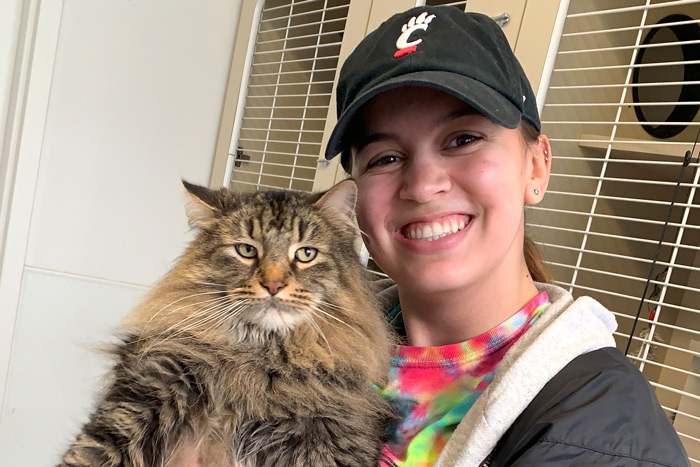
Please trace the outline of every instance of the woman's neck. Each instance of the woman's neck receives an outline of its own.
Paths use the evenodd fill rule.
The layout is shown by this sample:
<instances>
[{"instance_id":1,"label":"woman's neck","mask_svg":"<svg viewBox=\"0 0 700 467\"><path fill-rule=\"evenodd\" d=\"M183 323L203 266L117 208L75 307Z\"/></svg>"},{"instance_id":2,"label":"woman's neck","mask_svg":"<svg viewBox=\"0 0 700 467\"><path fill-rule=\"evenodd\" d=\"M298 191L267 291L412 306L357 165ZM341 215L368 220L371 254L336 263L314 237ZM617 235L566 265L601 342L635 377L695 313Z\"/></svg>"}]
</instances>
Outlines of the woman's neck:
<instances>
[{"instance_id":1,"label":"woman's neck","mask_svg":"<svg viewBox=\"0 0 700 467\"><path fill-rule=\"evenodd\" d=\"M418 292L409 287L402 288L399 283L399 295L404 323L408 339L410 345L423 347L438 346L462 342L486 332L509 318L523 307L539 293L525 266L525 272L519 269L511 278L498 273L490 274L484 280L462 289L429 294Z\"/></svg>"}]
</instances>

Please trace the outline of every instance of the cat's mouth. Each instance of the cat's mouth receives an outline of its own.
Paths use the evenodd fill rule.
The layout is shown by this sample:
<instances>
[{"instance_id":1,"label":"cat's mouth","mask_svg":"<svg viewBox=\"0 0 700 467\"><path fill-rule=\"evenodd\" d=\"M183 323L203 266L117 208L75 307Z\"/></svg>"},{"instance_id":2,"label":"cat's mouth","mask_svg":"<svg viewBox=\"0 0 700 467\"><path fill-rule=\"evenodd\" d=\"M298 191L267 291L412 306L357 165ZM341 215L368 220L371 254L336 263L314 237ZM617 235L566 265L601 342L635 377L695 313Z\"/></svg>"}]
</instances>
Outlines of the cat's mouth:
<instances>
[{"instance_id":1,"label":"cat's mouth","mask_svg":"<svg viewBox=\"0 0 700 467\"><path fill-rule=\"evenodd\" d=\"M451 215L429 222L417 222L408 224L401 229L402 235L409 240L418 239L428 241L434 241L463 230L472 221L472 216L458 215Z\"/></svg>"}]
</instances>

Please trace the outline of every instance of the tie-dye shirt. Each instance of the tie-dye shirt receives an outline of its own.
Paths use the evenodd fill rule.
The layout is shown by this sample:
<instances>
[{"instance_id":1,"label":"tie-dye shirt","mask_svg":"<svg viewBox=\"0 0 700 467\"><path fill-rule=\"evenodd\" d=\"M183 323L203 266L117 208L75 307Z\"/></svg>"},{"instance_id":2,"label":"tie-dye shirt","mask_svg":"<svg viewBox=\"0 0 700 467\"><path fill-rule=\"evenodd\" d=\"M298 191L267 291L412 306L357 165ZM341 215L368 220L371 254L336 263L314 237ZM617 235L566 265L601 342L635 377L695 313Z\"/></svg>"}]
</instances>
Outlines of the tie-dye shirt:
<instances>
[{"instance_id":1,"label":"tie-dye shirt","mask_svg":"<svg viewBox=\"0 0 700 467\"><path fill-rule=\"evenodd\" d=\"M436 347L395 346L388 384L381 392L392 404L402 417L400 423L389 430L389 442L384 446L384 455L394 463L384 461L381 466L420 467L433 466L452 433L479 396L492 380L497 366L510 346L515 343L549 305L546 291L534 298L522 309L503 323L480 335L461 343Z\"/></svg>"}]
</instances>

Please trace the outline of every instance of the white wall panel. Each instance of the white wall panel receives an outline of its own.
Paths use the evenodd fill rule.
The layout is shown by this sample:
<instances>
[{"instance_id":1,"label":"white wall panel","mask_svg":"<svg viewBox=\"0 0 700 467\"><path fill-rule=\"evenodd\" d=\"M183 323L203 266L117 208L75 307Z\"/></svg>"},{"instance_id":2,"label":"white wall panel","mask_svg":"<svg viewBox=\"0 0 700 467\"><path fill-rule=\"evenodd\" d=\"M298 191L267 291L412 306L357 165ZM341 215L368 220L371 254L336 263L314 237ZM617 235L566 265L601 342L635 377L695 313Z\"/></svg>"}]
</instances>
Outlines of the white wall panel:
<instances>
[{"instance_id":1,"label":"white wall panel","mask_svg":"<svg viewBox=\"0 0 700 467\"><path fill-rule=\"evenodd\" d=\"M0 142L3 142L3 134L5 130L7 121L7 113L11 95L11 87L13 74L15 70L15 58L17 46L18 33L23 2L20 0L5 0L0 3ZM0 148L0 153L4 152Z\"/></svg>"},{"instance_id":2,"label":"white wall panel","mask_svg":"<svg viewBox=\"0 0 700 467\"><path fill-rule=\"evenodd\" d=\"M150 284L162 274L181 251L187 237L180 178L206 184L210 174L240 2L211 0L193 2L100 0L66 0L63 11L27 258L26 265L137 284Z\"/></svg>"},{"instance_id":3,"label":"white wall panel","mask_svg":"<svg viewBox=\"0 0 700 467\"><path fill-rule=\"evenodd\" d=\"M42 142L19 306L0 310L3 315L12 316L7 343L0 353L2 411L0 418L0 466L26 467L55 464L66 445L84 421L107 363L91 348L109 334L109 330L146 289L138 284L151 284L170 267L188 239L180 177L207 185L209 180L241 0L226 1L173 2L165 0L63 0L55 59L51 52L51 90L43 136L26 142ZM17 182L34 184L34 177L24 177ZM46 33L45 26L39 25L38 36ZM0 37L14 39L17 32ZM5 385L5 365L10 367Z\"/></svg>"},{"instance_id":4,"label":"white wall panel","mask_svg":"<svg viewBox=\"0 0 700 467\"><path fill-rule=\"evenodd\" d=\"M29 467L56 465L68 443L86 420L102 376L109 366L110 361L95 349L105 343L119 320L143 295L146 288L29 270L24 274L24 285L14 337L12 358L2 419L0 423L0 466Z\"/></svg>"}]
</instances>

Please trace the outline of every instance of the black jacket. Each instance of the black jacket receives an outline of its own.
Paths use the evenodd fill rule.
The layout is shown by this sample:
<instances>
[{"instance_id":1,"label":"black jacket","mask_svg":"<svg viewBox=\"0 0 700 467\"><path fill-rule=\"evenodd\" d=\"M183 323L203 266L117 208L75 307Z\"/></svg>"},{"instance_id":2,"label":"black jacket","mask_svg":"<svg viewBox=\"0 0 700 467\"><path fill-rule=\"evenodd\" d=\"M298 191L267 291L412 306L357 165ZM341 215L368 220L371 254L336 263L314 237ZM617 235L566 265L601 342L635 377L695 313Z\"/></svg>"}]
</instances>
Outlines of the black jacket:
<instances>
[{"instance_id":1,"label":"black jacket","mask_svg":"<svg viewBox=\"0 0 700 467\"><path fill-rule=\"evenodd\" d=\"M579 356L573 360L548 382L506 432L483 464L490 466L539 466L543 467L556 466L682 467L691 465L678 436L648 383L641 374L616 348L603 348Z\"/></svg>"}]
</instances>

